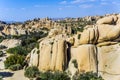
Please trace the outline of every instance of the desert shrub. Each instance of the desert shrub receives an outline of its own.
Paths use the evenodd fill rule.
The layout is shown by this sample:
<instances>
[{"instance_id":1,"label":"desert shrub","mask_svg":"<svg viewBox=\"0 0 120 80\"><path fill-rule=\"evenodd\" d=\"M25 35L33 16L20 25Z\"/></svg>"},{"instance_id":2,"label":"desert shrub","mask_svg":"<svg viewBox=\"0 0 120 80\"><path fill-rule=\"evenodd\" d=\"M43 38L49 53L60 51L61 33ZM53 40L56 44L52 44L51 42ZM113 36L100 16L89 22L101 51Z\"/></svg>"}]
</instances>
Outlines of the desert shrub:
<instances>
[{"instance_id":1,"label":"desert shrub","mask_svg":"<svg viewBox=\"0 0 120 80\"><path fill-rule=\"evenodd\" d=\"M49 31L49 29L44 27L39 29L43 30L48 31Z\"/></svg>"},{"instance_id":2,"label":"desert shrub","mask_svg":"<svg viewBox=\"0 0 120 80\"><path fill-rule=\"evenodd\" d=\"M23 40L22 41L22 46L25 46L30 44L34 42L36 42L36 38L34 37L30 37L32 38L28 37Z\"/></svg>"},{"instance_id":3,"label":"desert shrub","mask_svg":"<svg viewBox=\"0 0 120 80\"><path fill-rule=\"evenodd\" d=\"M33 78L37 77L40 73L38 68L34 66L26 68L24 75L29 78Z\"/></svg>"},{"instance_id":4,"label":"desert shrub","mask_svg":"<svg viewBox=\"0 0 120 80\"><path fill-rule=\"evenodd\" d=\"M3 78L0 74L0 80L3 80Z\"/></svg>"},{"instance_id":5,"label":"desert shrub","mask_svg":"<svg viewBox=\"0 0 120 80\"><path fill-rule=\"evenodd\" d=\"M13 54L26 55L27 55L27 51L21 46L16 46L18 47L10 48L6 51L8 52L7 53Z\"/></svg>"},{"instance_id":6,"label":"desert shrub","mask_svg":"<svg viewBox=\"0 0 120 80\"><path fill-rule=\"evenodd\" d=\"M58 72L58 71L54 73L54 75L53 80L70 80L70 79L66 72Z\"/></svg>"},{"instance_id":7,"label":"desert shrub","mask_svg":"<svg viewBox=\"0 0 120 80\"><path fill-rule=\"evenodd\" d=\"M42 73L40 74L39 78L36 79L39 80L70 80L69 76L66 74L68 73L62 72L57 71L53 73L49 71L48 72Z\"/></svg>"},{"instance_id":8,"label":"desert shrub","mask_svg":"<svg viewBox=\"0 0 120 80\"><path fill-rule=\"evenodd\" d=\"M21 55L15 54L14 55L10 55L9 58L8 56L4 62L5 68L9 68L11 65L20 64L22 67L24 65L24 61L25 57Z\"/></svg>"},{"instance_id":9,"label":"desert shrub","mask_svg":"<svg viewBox=\"0 0 120 80\"><path fill-rule=\"evenodd\" d=\"M22 48L23 46L25 50L29 53L32 49L36 47L39 48L39 43L37 42L38 40L39 39L47 36L48 33L46 33L39 31L41 32L33 32L35 33L31 32L30 35L27 35L21 38L22 42Z\"/></svg>"},{"instance_id":10,"label":"desert shrub","mask_svg":"<svg viewBox=\"0 0 120 80\"><path fill-rule=\"evenodd\" d=\"M97 73L89 72L85 72L87 73L83 73L78 76L79 77L73 80L104 80L102 77L97 75Z\"/></svg>"},{"instance_id":11,"label":"desert shrub","mask_svg":"<svg viewBox=\"0 0 120 80\"><path fill-rule=\"evenodd\" d=\"M2 36L0 36L0 42L2 42L5 38Z\"/></svg>"},{"instance_id":12,"label":"desert shrub","mask_svg":"<svg viewBox=\"0 0 120 80\"><path fill-rule=\"evenodd\" d=\"M12 65L8 68L13 71L14 71L22 69L22 66L19 64L14 64L16 65Z\"/></svg>"},{"instance_id":13,"label":"desert shrub","mask_svg":"<svg viewBox=\"0 0 120 80\"><path fill-rule=\"evenodd\" d=\"M77 27L77 31L82 32L83 32L84 28L84 26L83 25L79 25L82 27Z\"/></svg>"},{"instance_id":14,"label":"desert shrub","mask_svg":"<svg viewBox=\"0 0 120 80\"><path fill-rule=\"evenodd\" d=\"M53 75L49 70L48 72L40 73L40 76L37 77L37 80L48 80L53 77Z\"/></svg>"},{"instance_id":15,"label":"desert shrub","mask_svg":"<svg viewBox=\"0 0 120 80\"><path fill-rule=\"evenodd\" d=\"M22 41L21 45L22 43L22 45L11 49L7 51L9 52L7 53L11 53L14 54L15 53L19 54L19 52L21 56L22 55L25 53L26 56L27 54L27 53L31 52L32 49L36 47L38 48L39 46L38 45L38 41L37 43L38 39L48 36L47 35L49 34L44 32L44 31L37 31L33 32L30 32L29 35L26 31L26 35L8 35L12 37L10 38L18 39ZM6 36L6 38L7 38L7 37ZM23 53L23 51L24 51L24 52Z\"/></svg>"},{"instance_id":16,"label":"desert shrub","mask_svg":"<svg viewBox=\"0 0 120 80\"><path fill-rule=\"evenodd\" d=\"M0 57L4 56L3 55L3 51L0 51Z\"/></svg>"},{"instance_id":17,"label":"desert shrub","mask_svg":"<svg viewBox=\"0 0 120 80\"><path fill-rule=\"evenodd\" d=\"M73 63L75 68L78 68L78 64L76 59L72 60L72 62Z\"/></svg>"},{"instance_id":18,"label":"desert shrub","mask_svg":"<svg viewBox=\"0 0 120 80\"><path fill-rule=\"evenodd\" d=\"M81 35L82 34L78 34L78 39L80 39Z\"/></svg>"},{"instance_id":19,"label":"desert shrub","mask_svg":"<svg viewBox=\"0 0 120 80\"><path fill-rule=\"evenodd\" d=\"M6 46L2 45L0 45L0 49L3 49L8 48Z\"/></svg>"},{"instance_id":20,"label":"desert shrub","mask_svg":"<svg viewBox=\"0 0 120 80\"><path fill-rule=\"evenodd\" d=\"M77 34L77 28L73 27L72 28L71 26L72 34Z\"/></svg>"}]
</instances>

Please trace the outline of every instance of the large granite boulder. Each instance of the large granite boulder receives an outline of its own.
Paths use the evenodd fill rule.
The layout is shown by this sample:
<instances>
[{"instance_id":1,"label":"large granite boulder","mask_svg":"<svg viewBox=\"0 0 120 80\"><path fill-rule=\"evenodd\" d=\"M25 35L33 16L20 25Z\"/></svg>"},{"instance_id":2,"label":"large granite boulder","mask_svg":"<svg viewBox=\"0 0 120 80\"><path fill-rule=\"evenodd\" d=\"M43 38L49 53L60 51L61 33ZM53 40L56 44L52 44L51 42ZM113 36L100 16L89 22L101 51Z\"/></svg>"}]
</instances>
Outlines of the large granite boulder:
<instances>
[{"instance_id":1,"label":"large granite boulder","mask_svg":"<svg viewBox=\"0 0 120 80\"><path fill-rule=\"evenodd\" d=\"M98 68L99 74L106 80L120 80L120 63L119 65L120 57L120 48L119 44L115 44L117 45L112 45L106 46L98 47L98 62L99 60Z\"/></svg>"},{"instance_id":2,"label":"large granite boulder","mask_svg":"<svg viewBox=\"0 0 120 80\"><path fill-rule=\"evenodd\" d=\"M100 19L95 23L97 24L115 24L118 18L116 15L111 15L113 16L107 16Z\"/></svg>"},{"instance_id":3,"label":"large granite boulder","mask_svg":"<svg viewBox=\"0 0 120 80\"><path fill-rule=\"evenodd\" d=\"M67 67L68 62L67 61L67 44L65 39L64 38L62 39L63 36L59 35L61 36L57 36L54 38L45 38L40 41L39 45L39 49L36 48L32 50L30 54L28 55L27 59L30 59L28 60L27 60L29 64L29 66L36 66L38 67L40 71L50 71L48 70L55 71L64 71Z\"/></svg>"},{"instance_id":4,"label":"large granite boulder","mask_svg":"<svg viewBox=\"0 0 120 80\"><path fill-rule=\"evenodd\" d=\"M77 61L79 72L83 71L87 72L88 71L92 71L96 72L97 70L97 50L95 45L87 44L85 45L81 45L75 48L71 48L71 59L73 59L77 60Z\"/></svg>"},{"instance_id":5,"label":"large granite boulder","mask_svg":"<svg viewBox=\"0 0 120 80\"><path fill-rule=\"evenodd\" d=\"M6 46L8 49L11 48L18 46L22 45L21 44L21 40L15 39L7 39L3 40L0 44L1 45Z\"/></svg>"},{"instance_id":6,"label":"large granite boulder","mask_svg":"<svg viewBox=\"0 0 120 80\"><path fill-rule=\"evenodd\" d=\"M62 71L66 69L67 63L67 51L66 53L67 50L66 45L67 47L66 42L66 41L62 39L58 40L50 41L49 40L44 42L44 41L40 43L40 47L39 51L40 49L39 60L39 64L38 68L42 71L46 71L50 70L55 71L55 70Z\"/></svg>"},{"instance_id":7,"label":"large granite boulder","mask_svg":"<svg viewBox=\"0 0 120 80\"><path fill-rule=\"evenodd\" d=\"M81 33L80 42L80 44L93 44L97 43L98 37L99 39L99 34L98 27L96 25L95 27L86 29L82 32L84 33Z\"/></svg>"},{"instance_id":8,"label":"large granite boulder","mask_svg":"<svg viewBox=\"0 0 120 80\"><path fill-rule=\"evenodd\" d=\"M30 57L29 62L29 66L38 66L39 53L39 50L36 48L34 48L29 55L29 59ZM27 59L27 58L26 57L26 59Z\"/></svg>"}]
</instances>

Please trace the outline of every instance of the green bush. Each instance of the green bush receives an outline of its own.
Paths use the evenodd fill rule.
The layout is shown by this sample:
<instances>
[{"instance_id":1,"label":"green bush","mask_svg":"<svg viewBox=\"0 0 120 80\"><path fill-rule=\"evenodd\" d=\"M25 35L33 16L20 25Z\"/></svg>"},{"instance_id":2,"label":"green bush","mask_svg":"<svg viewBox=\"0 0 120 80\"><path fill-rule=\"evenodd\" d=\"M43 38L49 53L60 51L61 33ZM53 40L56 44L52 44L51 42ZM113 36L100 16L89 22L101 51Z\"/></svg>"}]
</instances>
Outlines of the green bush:
<instances>
[{"instance_id":1,"label":"green bush","mask_svg":"<svg viewBox=\"0 0 120 80\"><path fill-rule=\"evenodd\" d=\"M0 80L3 80L3 78L0 74Z\"/></svg>"},{"instance_id":2,"label":"green bush","mask_svg":"<svg viewBox=\"0 0 120 80\"><path fill-rule=\"evenodd\" d=\"M73 80L104 80L102 77L97 75L97 73L89 72L85 72L87 73L83 73L78 76L79 77Z\"/></svg>"},{"instance_id":3,"label":"green bush","mask_svg":"<svg viewBox=\"0 0 120 80\"><path fill-rule=\"evenodd\" d=\"M8 56L4 62L5 68L9 68L11 65L20 64L22 67L24 64L25 57L17 54L13 54L15 55L10 55L9 58Z\"/></svg>"},{"instance_id":4,"label":"green bush","mask_svg":"<svg viewBox=\"0 0 120 80\"><path fill-rule=\"evenodd\" d=\"M37 77L37 80L50 80L53 76L53 75L49 70L48 72L40 73L40 76Z\"/></svg>"},{"instance_id":5,"label":"green bush","mask_svg":"<svg viewBox=\"0 0 120 80\"><path fill-rule=\"evenodd\" d=\"M7 53L13 54L26 55L27 55L27 51L21 46L16 46L18 47L10 48L6 51L8 52Z\"/></svg>"},{"instance_id":6,"label":"green bush","mask_svg":"<svg viewBox=\"0 0 120 80\"><path fill-rule=\"evenodd\" d=\"M35 32L30 32L29 35L26 31L26 35L9 35L11 38L18 39L22 41L21 46L16 47L11 49L11 48L6 52L13 54L15 53L16 55L16 53L22 55L27 55L27 53L31 52L32 49L36 47L37 47L38 49L39 45L37 41L41 38L45 37L49 34L47 33L46 33L43 31L33 31ZM6 38L7 38L7 37L6 36Z\"/></svg>"},{"instance_id":7,"label":"green bush","mask_svg":"<svg viewBox=\"0 0 120 80\"><path fill-rule=\"evenodd\" d=\"M70 79L66 72L58 72L58 71L54 73L54 75L53 80L70 80Z\"/></svg>"},{"instance_id":8,"label":"green bush","mask_svg":"<svg viewBox=\"0 0 120 80\"><path fill-rule=\"evenodd\" d=\"M68 73L62 72L57 71L53 73L49 71L48 72L42 73L40 74L39 78L36 79L39 80L70 80L70 77L66 74Z\"/></svg>"},{"instance_id":9,"label":"green bush","mask_svg":"<svg viewBox=\"0 0 120 80\"><path fill-rule=\"evenodd\" d=\"M29 78L33 78L37 77L40 73L37 67L34 66L26 68L24 75Z\"/></svg>"},{"instance_id":10,"label":"green bush","mask_svg":"<svg viewBox=\"0 0 120 80\"><path fill-rule=\"evenodd\" d=\"M72 62L73 63L75 68L78 68L78 64L76 59L72 60Z\"/></svg>"},{"instance_id":11,"label":"green bush","mask_svg":"<svg viewBox=\"0 0 120 80\"><path fill-rule=\"evenodd\" d=\"M14 64L16 65L12 65L8 68L13 71L14 71L22 69L22 66L19 64Z\"/></svg>"},{"instance_id":12,"label":"green bush","mask_svg":"<svg viewBox=\"0 0 120 80\"><path fill-rule=\"evenodd\" d=\"M2 36L0 36L0 42L2 42L5 38Z\"/></svg>"},{"instance_id":13,"label":"green bush","mask_svg":"<svg viewBox=\"0 0 120 80\"><path fill-rule=\"evenodd\" d=\"M0 45L0 49L3 49L8 48L6 46L2 45Z\"/></svg>"},{"instance_id":14,"label":"green bush","mask_svg":"<svg viewBox=\"0 0 120 80\"><path fill-rule=\"evenodd\" d=\"M78 34L78 39L80 39L81 35L82 34Z\"/></svg>"},{"instance_id":15,"label":"green bush","mask_svg":"<svg viewBox=\"0 0 120 80\"><path fill-rule=\"evenodd\" d=\"M4 56L3 55L3 51L0 51L0 57Z\"/></svg>"}]
</instances>

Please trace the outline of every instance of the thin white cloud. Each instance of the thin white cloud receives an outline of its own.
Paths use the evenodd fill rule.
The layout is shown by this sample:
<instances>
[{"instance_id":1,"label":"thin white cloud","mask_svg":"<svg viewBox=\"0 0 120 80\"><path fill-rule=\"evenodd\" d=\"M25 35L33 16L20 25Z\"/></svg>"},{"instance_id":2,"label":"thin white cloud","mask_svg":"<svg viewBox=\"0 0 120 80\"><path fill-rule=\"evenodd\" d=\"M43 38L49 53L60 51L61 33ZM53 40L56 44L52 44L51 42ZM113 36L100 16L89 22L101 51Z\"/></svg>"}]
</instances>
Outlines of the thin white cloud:
<instances>
[{"instance_id":1,"label":"thin white cloud","mask_svg":"<svg viewBox=\"0 0 120 80\"><path fill-rule=\"evenodd\" d=\"M61 2L59 3L61 4L67 4L67 1L63 1Z\"/></svg>"},{"instance_id":2,"label":"thin white cloud","mask_svg":"<svg viewBox=\"0 0 120 80\"><path fill-rule=\"evenodd\" d=\"M46 5L35 5L33 6L37 8L42 7L49 7Z\"/></svg>"},{"instance_id":3,"label":"thin white cloud","mask_svg":"<svg viewBox=\"0 0 120 80\"><path fill-rule=\"evenodd\" d=\"M115 2L115 1L111 3L114 5L120 6L120 2Z\"/></svg>"},{"instance_id":4,"label":"thin white cloud","mask_svg":"<svg viewBox=\"0 0 120 80\"><path fill-rule=\"evenodd\" d=\"M113 6L116 11L116 12L120 12L120 1L113 1L111 5L115 5Z\"/></svg>"},{"instance_id":5,"label":"thin white cloud","mask_svg":"<svg viewBox=\"0 0 120 80\"><path fill-rule=\"evenodd\" d=\"M87 4L82 4L84 5L79 5L80 8L89 8L93 7L93 5Z\"/></svg>"},{"instance_id":6,"label":"thin white cloud","mask_svg":"<svg viewBox=\"0 0 120 80\"><path fill-rule=\"evenodd\" d=\"M92 2L96 1L98 0L89 0Z\"/></svg>"},{"instance_id":7,"label":"thin white cloud","mask_svg":"<svg viewBox=\"0 0 120 80\"><path fill-rule=\"evenodd\" d=\"M72 5L68 5L64 7L67 8L71 8L76 7Z\"/></svg>"},{"instance_id":8,"label":"thin white cloud","mask_svg":"<svg viewBox=\"0 0 120 80\"><path fill-rule=\"evenodd\" d=\"M84 0L74 0L70 2L72 3L70 4L75 4L80 3L86 1Z\"/></svg>"},{"instance_id":9,"label":"thin white cloud","mask_svg":"<svg viewBox=\"0 0 120 80\"><path fill-rule=\"evenodd\" d=\"M94 2L98 0L73 0L69 3L74 4L82 3L89 2Z\"/></svg>"},{"instance_id":10,"label":"thin white cloud","mask_svg":"<svg viewBox=\"0 0 120 80\"><path fill-rule=\"evenodd\" d=\"M108 5L108 3L106 2L101 2L101 5Z\"/></svg>"},{"instance_id":11,"label":"thin white cloud","mask_svg":"<svg viewBox=\"0 0 120 80\"><path fill-rule=\"evenodd\" d=\"M18 8L9 8L5 7L7 8L0 8L1 11L7 11L16 10Z\"/></svg>"},{"instance_id":12,"label":"thin white cloud","mask_svg":"<svg viewBox=\"0 0 120 80\"><path fill-rule=\"evenodd\" d=\"M21 10L26 10L26 8L21 8Z\"/></svg>"},{"instance_id":13,"label":"thin white cloud","mask_svg":"<svg viewBox=\"0 0 120 80\"><path fill-rule=\"evenodd\" d=\"M104 2L105 1L107 0L100 0Z\"/></svg>"},{"instance_id":14,"label":"thin white cloud","mask_svg":"<svg viewBox=\"0 0 120 80\"><path fill-rule=\"evenodd\" d=\"M64 8L58 8L58 10L62 10Z\"/></svg>"}]
</instances>

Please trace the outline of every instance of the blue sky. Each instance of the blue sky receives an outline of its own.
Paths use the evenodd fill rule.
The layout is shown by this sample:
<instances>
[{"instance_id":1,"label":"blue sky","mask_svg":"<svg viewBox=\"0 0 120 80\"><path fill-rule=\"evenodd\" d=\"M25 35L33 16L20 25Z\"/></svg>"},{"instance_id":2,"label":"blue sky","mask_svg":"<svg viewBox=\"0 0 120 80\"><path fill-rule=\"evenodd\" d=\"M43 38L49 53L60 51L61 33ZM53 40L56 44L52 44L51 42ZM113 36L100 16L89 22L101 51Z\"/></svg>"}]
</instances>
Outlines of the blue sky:
<instances>
[{"instance_id":1,"label":"blue sky","mask_svg":"<svg viewBox=\"0 0 120 80\"><path fill-rule=\"evenodd\" d=\"M56 18L73 17L79 17L91 15L101 15L109 13L119 13L120 11L120 0L0 0L0 20L11 21L24 21L29 19L38 18L38 17L41 18L48 17L52 18Z\"/></svg>"}]
</instances>

